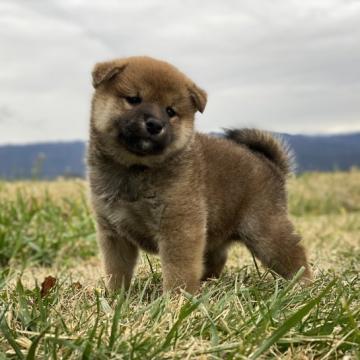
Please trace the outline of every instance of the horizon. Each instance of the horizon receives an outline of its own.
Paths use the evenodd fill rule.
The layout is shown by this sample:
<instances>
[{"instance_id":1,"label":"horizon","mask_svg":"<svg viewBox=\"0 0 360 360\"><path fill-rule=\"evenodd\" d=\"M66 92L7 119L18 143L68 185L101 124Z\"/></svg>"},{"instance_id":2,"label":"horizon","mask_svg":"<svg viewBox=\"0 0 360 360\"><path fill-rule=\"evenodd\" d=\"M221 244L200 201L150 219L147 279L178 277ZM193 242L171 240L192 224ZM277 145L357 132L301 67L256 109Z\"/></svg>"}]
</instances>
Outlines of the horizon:
<instances>
[{"instance_id":1,"label":"horizon","mask_svg":"<svg viewBox=\"0 0 360 360\"><path fill-rule=\"evenodd\" d=\"M25 142L18 142L0 143L0 147L13 146L23 146L55 144L68 143L86 143L89 139L61 139L55 140L57 139L51 140L45 140ZM330 137L345 136L360 135L360 130L356 131L347 132L327 133L294 133L271 131L272 132L280 135L293 136L316 137ZM199 131L200 133L211 134L220 134L224 131L220 129L221 130Z\"/></svg>"}]
</instances>

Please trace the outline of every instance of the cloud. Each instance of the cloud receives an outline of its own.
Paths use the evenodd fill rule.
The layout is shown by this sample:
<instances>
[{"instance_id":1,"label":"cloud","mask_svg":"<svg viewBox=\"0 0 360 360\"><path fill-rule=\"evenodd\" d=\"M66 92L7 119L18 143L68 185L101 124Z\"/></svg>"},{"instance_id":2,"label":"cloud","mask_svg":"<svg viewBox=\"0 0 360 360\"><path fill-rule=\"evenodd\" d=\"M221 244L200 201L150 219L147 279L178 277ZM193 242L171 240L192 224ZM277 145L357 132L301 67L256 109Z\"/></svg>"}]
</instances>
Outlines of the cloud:
<instances>
[{"instance_id":1,"label":"cloud","mask_svg":"<svg viewBox=\"0 0 360 360\"><path fill-rule=\"evenodd\" d=\"M198 117L197 126L203 132L229 126L255 126L278 131L311 133L360 130L360 105L358 96L360 88L360 5L358 1L336 0L313 0L240 1L230 0L220 3L214 0L203 1L175 0L168 2L157 0L114 1L84 0L51 0L47 1L3 0L0 4L1 47L0 62L0 108L11 109L11 121L0 120L0 143L64 139L86 139L87 133L91 90L90 71L95 62L113 57L146 54L165 59L175 64L209 92L209 104L204 114Z\"/></svg>"}]
</instances>

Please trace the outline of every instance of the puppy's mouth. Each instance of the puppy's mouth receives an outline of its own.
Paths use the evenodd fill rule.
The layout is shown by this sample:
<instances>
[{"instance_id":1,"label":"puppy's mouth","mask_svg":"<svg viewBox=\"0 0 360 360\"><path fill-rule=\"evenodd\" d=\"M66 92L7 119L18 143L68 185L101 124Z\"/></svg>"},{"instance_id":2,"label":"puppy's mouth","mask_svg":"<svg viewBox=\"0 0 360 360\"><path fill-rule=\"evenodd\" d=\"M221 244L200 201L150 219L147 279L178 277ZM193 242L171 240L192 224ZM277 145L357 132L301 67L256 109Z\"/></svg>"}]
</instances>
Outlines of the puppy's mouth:
<instances>
[{"instance_id":1,"label":"puppy's mouth","mask_svg":"<svg viewBox=\"0 0 360 360\"><path fill-rule=\"evenodd\" d=\"M161 154L165 149L168 143L164 141L156 141L155 139L132 136L124 138L123 139L121 135L121 141L125 146L126 149L130 152L140 156L153 155Z\"/></svg>"}]
</instances>

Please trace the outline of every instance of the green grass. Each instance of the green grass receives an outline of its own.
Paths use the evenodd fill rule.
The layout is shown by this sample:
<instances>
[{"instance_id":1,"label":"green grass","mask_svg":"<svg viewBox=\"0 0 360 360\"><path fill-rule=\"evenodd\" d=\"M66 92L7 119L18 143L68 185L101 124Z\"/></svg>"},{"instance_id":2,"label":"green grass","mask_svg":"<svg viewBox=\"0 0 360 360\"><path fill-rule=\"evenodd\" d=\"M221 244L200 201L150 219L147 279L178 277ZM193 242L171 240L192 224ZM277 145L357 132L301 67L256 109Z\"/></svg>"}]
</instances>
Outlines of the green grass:
<instances>
[{"instance_id":1,"label":"green grass","mask_svg":"<svg viewBox=\"0 0 360 360\"><path fill-rule=\"evenodd\" d=\"M358 359L360 353L360 171L347 173L321 174L306 174L290 181L289 200L291 214L298 230L303 236L315 274L315 282L307 288L299 285L296 277L291 281L286 281L271 274L261 267L258 272L249 254L241 246L233 249L225 272L221 278L204 283L200 293L194 297L187 294L162 296L161 269L157 257L141 257L131 291L106 296L95 238L95 227L86 198L86 185L79 181L0 183L0 359L232 359L280 358L294 359ZM45 296L41 296L41 283L48 274L56 277L56 284Z\"/></svg>"},{"instance_id":2,"label":"green grass","mask_svg":"<svg viewBox=\"0 0 360 360\"><path fill-rule=\"evenodd\" d=\"M0 198L0 265L5 266L11 261L22 267L37 263L41 265L50 266L59 258L63 264L69 260L76 260L74 256L83 258L96 255L95 236L95 228L82 186L78 185L80 193L77 197L61 197L57 202L45 188L42 197L38 197L26 189L26 184L15 190L10 198L6 197L6 185L2 184L3 189L0 193L4 198Z\"/></svg>"}]
</instances>

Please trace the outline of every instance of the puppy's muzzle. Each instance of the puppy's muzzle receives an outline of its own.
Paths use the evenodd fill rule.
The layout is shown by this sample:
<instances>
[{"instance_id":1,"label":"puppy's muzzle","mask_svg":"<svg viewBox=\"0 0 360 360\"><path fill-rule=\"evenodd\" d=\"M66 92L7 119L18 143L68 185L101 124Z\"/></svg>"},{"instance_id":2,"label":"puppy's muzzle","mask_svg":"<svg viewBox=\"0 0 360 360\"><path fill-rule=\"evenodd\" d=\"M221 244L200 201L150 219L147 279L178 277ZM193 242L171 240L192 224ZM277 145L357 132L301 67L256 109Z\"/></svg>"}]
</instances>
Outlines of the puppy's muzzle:
<instances>
[{"instance_id":1,"label":"puppy's muzzle","mask_svg":"<svg viewBox=\"0 0 360 360\"><path fill-rule=\"evenodd\" d=\"M124 121L119 121L119 141L131 152L141 155L159 154L164 150L171 140L171 133L168 119L164 116L158 116L150 111L141 111L138 108L138 111Z\"/></svg>"}]
</instances>

